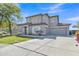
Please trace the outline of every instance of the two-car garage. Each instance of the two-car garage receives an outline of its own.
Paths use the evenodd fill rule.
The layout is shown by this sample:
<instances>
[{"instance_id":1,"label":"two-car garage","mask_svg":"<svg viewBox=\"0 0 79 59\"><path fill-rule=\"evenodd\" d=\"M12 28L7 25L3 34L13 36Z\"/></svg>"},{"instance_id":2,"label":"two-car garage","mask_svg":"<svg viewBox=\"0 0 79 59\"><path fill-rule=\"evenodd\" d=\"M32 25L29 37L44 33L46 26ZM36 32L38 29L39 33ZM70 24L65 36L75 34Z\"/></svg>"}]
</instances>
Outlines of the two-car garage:
<instances>
[{"instance_id":1,"label":"two-car garage","mask_svg":"<svg viewBox=\"0 0 79 59\"><path fill-rule=\"evenodd\" d=\"M65 26L59 26L51 28L50 27L49 34L56 35L61 35L65 36L69 35L69 30L67 26L63 27Z\"/></svg>"}]
</instances>

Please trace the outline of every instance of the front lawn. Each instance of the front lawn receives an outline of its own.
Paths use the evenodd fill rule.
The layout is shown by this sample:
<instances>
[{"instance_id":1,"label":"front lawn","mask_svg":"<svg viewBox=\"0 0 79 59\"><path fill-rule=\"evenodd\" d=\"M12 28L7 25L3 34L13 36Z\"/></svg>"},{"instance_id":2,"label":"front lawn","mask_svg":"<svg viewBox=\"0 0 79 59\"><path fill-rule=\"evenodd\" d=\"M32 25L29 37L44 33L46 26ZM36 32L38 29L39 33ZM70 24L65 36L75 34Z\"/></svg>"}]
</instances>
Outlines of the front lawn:
<instances>
[{"instance_id":1,"label":"front lawn","mask_svg":"<svg viewBox=\"0 0 79 59\"><path fill-rule=\"evenodd\" d=\"M4 37L0 38L0 44L11 44L20 42L24 41L31 40L31 38L27 38L14 36L7 36L9 37Z\"/></svg>"}]
</instances>

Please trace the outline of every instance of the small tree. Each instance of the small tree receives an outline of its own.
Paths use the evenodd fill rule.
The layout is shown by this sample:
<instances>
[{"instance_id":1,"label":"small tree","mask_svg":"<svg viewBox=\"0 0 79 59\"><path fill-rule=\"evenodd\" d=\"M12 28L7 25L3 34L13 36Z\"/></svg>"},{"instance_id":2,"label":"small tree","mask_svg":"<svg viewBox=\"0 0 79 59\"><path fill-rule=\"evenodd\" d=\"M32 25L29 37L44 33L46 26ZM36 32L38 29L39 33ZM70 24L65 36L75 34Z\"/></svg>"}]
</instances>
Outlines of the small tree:
<instances>
[{"instance_id":1,"label":"small tree","mask_svg":"<svg viewBox=\"0 0 79 59\"><path fill-rule=\"evenodd\" d=\"M13 22L11 21L15 21L16 17L18 19L22 18L20 16L20 9L16 4L8 3L4 3L0 4L0 26L2 26L4 22L5 24L7 20L8 23L9 24L7 24L9 28L10 34L11 36L12 34L12 29L11 31L12 24ZM3 22L3 23L2 24L2 22Z\"/></svg>"}]
</instances>

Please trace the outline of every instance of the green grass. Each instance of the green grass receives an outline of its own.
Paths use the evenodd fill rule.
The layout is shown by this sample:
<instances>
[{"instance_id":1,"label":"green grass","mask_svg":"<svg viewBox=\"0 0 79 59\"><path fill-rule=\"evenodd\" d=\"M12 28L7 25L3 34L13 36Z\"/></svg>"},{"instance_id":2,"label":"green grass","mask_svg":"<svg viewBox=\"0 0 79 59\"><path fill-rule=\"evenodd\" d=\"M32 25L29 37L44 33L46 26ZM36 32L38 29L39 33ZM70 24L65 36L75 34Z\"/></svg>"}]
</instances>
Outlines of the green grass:
<instances>
[{"instance_id":1,"label":"green grass","mask_svg":"<svg viewBox=\"0 0 79 59\"><path fill-rule=\"evenodd\" d=\"M10 36L6 37L0 38L0 44L11 44L21 42L29 40L31 40L31 38L27 38L14 36Z\"/></svg>"}]
</instances>

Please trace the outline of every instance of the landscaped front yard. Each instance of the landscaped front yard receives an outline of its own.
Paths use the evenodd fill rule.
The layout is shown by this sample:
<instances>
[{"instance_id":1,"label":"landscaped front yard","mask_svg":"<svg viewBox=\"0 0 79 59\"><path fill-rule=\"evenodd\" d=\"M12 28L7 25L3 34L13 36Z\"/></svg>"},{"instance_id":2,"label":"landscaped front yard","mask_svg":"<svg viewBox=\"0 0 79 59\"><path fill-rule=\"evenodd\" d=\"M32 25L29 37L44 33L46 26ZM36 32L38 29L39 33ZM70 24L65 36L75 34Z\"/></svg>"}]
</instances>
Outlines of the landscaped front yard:
<instances>
[{"instance_id":1,"label":"landscaped front yard","mask_svg":"<svg viewBox=\"0 0 79 59\"><path fill-rule=\"evenodd\" d=\"M0 38L0 44L11 44L20 42L24 41L31 40L31 38L28 38L24 37L26 38L22 37L12 36L7 36L9 37L4 37Z\"/></svg>"}]
</instances>

